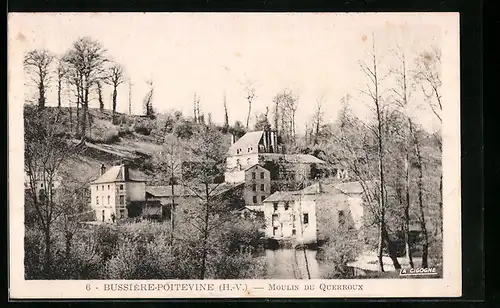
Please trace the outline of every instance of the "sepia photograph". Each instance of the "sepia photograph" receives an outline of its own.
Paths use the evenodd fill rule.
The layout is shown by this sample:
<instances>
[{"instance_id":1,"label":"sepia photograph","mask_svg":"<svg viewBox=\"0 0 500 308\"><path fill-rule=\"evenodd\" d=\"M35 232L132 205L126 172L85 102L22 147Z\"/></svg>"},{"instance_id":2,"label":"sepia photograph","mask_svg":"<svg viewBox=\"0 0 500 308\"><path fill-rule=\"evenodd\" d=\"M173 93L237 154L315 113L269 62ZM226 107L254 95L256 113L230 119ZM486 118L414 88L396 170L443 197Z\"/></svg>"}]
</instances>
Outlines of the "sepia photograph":
<instances>
[{"instance_id":1,"label":"sepia photograph","mask_svg":"<svg viewBox=\"0 0 500 308\"><path fill-rule=\"evenodd\" d=\"M157 291L155 296L176 296L164 292L200 291L241 296L284 296L279 291L294 292L303 297L321 292L323 297L359 291L361 296L375 296L377 286L428 283L424 293L442 285L442 296L460 295L460 191L458 14L404 13L381 14L327 13L288 14L214 13L25 13L9 15L9 136L11 197L9 207L11 284L32 283L37 294L53 283L81 283L79 296L126 291ZM418 287L399 293L418 295ZM224 280L243 283L221 284Z\"/></svg>"}]
</instances>

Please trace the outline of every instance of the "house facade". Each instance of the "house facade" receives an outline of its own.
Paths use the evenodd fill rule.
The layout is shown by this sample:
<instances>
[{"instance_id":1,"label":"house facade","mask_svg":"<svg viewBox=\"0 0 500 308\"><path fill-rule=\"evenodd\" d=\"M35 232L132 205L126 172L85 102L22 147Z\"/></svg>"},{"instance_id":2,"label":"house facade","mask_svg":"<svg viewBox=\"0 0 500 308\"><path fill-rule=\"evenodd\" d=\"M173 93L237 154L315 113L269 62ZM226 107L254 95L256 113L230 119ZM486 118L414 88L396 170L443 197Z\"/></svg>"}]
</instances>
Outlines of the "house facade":
<instances>
[{"instance_id":1,"label":"house facade","mask_svg":"<svg viewBox=\"0 0 500 308\"><path fill-rule=\"evenodd\" d=\"M244 198L246 206L257 206L262 205L264 200L271 194L271 189L270 172L266 169L257 164L246 169L244 173L245 176L244 183L243 200Z\"/></svg>"},{"instance_id":2,"label":"house facade","mask_svg":"<svg viewBox=\"0 0 500 308\"><path fill-rule=\"evenodd\" d=\"M91 182L90 188L91 192L91 208L95 211L97 220L104 222L113 222L117 219L121 219L130 217L128 211L130 204L140 202L145 200L146 190L146 186L145 181L141 180L131 179L129 172L129 167L126 165L113 166L107 171L104 165L101 165L100 176L95 181Z\"/></svg>"},{"instance_id":3,"label":"house facade","mask_svg":"<svg viewBox=\"0 0 500 308\"><path fill-rule=\"evenodd\" d=\"M335 230L341 227L360 229L362 225L363 211L361 186L357 182L343 183L323 183L319 182L298 191L277 191L264 201L264 212L266 224L266 236L271 239L286 240L302 244L310 244L335 236Z\"/></svg>"},{"instance_id":4,"label":"house facade","mask_svg":"<svg viewBox=\"0 0 500 308\"><path fill-rule=\"evenodd\" d=\"M315 178L314 170L324 168L327 164L322 160L308 154L283 154L283 148L275 131L267 130L269 131L255 131L249 132L236 141L230 146L226 160L226 168L224 176L225 182L234 183L245 181L245 170L257 164L263 167L269 171L271 180L282 179L286 177L288 179Z\"/></svg>"},{"instance_id":5,"label":"house facade","mask_svg":"<svg viewBox=\"0 0 500 308\"><path fill-rule=\"evenodd\" d=\"M61 179L58 174L54 174L50 180L46 173L40 171L33 174L25 173L24 187L25 193L33 193L33 189L36 193L37 200L42 201L47 197L54 196L57 190L61 185Z\"/></svg>"}]
</instances>

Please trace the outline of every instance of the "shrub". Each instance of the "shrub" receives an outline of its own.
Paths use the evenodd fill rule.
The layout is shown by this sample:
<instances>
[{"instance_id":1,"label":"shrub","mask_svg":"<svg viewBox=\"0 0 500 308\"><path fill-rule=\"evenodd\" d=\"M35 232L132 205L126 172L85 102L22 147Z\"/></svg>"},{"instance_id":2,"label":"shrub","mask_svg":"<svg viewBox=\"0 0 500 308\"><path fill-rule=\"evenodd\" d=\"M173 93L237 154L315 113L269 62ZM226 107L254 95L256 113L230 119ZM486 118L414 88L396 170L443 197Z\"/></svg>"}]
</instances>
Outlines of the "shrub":
<instances>
[{"instance_id":1,"label":"shrub","mask_svg":"<svg viewBox=\"0 0 500 308\"><path fill-rule=\"evenodd\" d=\"M338 229L334 237L331 237L327 243L322 247L319 256L325 263L329 265L330 270L327 274L327 279L352 278L352 272L347 264L351 262L355 261L356 257L362 252L362 245L359 241L357 231L353 230Z\"/></svg>"},{"instance_id":2,"label":"shrub","mask_svg":"<svg viewBox=\"0 0 500 308\"><path fill-rule=\"evenodd\" d=\"M156 126L154 121L149 119L140 119L134 126L134 131L140 134L144 135L149 136L153 130Z\"/></svg>"},{"instance_id":3,"label":"shrub","mask_svg":"<svg viewBox=\"0 0 500 308\"><path fill-rule=\"evenodd\" d=\"M103 143L109 144L118 142L120 141L119 132L118 132L114 130L110 130L105 132L103 140Z\"/></svg>"}]
</instances>

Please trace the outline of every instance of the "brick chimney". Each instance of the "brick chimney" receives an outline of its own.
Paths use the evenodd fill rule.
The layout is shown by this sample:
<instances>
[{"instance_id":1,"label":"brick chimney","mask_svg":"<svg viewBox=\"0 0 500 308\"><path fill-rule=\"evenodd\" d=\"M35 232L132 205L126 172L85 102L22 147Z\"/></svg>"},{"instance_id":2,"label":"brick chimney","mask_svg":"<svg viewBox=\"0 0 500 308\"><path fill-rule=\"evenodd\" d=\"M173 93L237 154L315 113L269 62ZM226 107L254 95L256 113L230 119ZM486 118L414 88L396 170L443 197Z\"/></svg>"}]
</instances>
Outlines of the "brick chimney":
<instances>
[{"instance_id":1,"label":"brick chimney","mask_svg":"<svg viewBox=\"0 0 500 308\"><path fill-rule=\"evenodd\" d=\"M100 167L100 173L101 177L106 171L106 168L104 164L102 163Z\"/></svg>"}]
</instances>

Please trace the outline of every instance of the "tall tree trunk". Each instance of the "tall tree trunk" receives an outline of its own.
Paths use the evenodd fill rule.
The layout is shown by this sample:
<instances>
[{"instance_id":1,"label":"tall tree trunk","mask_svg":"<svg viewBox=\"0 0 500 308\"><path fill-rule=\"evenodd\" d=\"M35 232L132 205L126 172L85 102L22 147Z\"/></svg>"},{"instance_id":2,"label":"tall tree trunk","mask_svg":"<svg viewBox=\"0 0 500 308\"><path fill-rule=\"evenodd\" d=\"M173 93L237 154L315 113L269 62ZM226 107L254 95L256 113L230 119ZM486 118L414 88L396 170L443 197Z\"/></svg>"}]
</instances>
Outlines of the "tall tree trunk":
<instances>
[{"instance_id":1,"label":"tall tree trunk","mask_svg":"<svg viewBox=\"0 0 500 308\"><path fill-rule=\"evenodd\" d=\"M46 274L46 278L50 278L51 270L52 266L52 262L51 241L51 234L50 225L49 227L48 225L44 227L44 233L45 253L45 265L44 263L45 268L44 269Z\"/></svg>"},{"instance_id":2,"label":"tall tree trunk","mask_svg":"<svg viewBox=\"0 0 500 308\"><path fill-rule=\"evenodd\" d=\"M45 107L45 87L43 74L40 74L40 79L38 88L39 90L38 107L42 109Z\"/></svg>"},{"instance_id":3,"label":"tall tree trunk","mask_svg":"<svg viewBox=\"0 0 500 308\"><path fill-rule=\"evenodd\" d=\"M61 108L61 91L62 83L61 79L58 79L57 90L57 96L58 104L58 108Z\"/></svg>"},{"instance_id":4,"label":"tall tree trunk","mask_svg":"<svg viewBox=\"0 0 500 308\"><path fill-rule=\"evenodd\" d=\"M71 255L72 239L73 235L70 231L66 230L65 233L65 256L66 260L70 260Z\"/></svg>"},{"instance_id":5,"label":"tall tree trunk","mask_svg":"<svg viewBox=\"0 0 500 308\"><path fill-rule=\"evenodd\" d=\"M382 216L378 224L379 228L378 248L377 249L378 267L380 272L384 272L383 256L384 240L383 235L385 227L384 224L383 218Z\"/></svg>"},{"instance_id":6,"label":"tall tree trunk","mask_svg":"<svg viewBox=\"0 0 500 308\"><path fill-rule=\"evenodd\" d=\"M113 91L113 103L112 110L113 108L112 115L113 113L113 118L114 120L115 116L117 105L117 85L115 85Z\"/></svg>"},{"instance_id":7,"label":"tall tree trunk","mask_svg":"<svg viewBox=\"0 0 500 308\"><path fill-rule=\"evenodd\" d=\"M98 96L99 104L99 108L102 113L104 110L104 103L102 95L102 87L101 82L98 81L97 84Z\"/></svg>"},{"instance_id":8,"label":"tall tree trunk","mask_svg":"<svg viewBox=\"0 0 500 308\"><path fill-rule=\"evenodd\" d=\"M69 107L69 111L70 125L70 132L73 133L73 116L72 107L70 103Z\"/></svg>"},{"instance_id":9,"label":"tall tree trunk","mask_svg":"<svg viewBox=\"0 0 500 308\"><path fill-rule=\"evenodd\" d=\"M405 168L405 195L404 218L405 248L406 252L406 256L408 259L410 267L414 268L411 250L410 225L410 206L411 202L410 197L410 184L409 163L409 159L408 146L406 149L404 166Z\"/></svg>"},{"instance_id":10,"label":"tall tree trunk","mask_svg":"<svg viewBox=\"0 0 500 308\"><path fill-rule=\"evenodd\" d=\"M252 103L249 99L248 104L248 113L246 123L246 128L248 132L249 127L249 123L251 112L251 105Z\"/></svg>"},{"instance_id":11,"label":"tall tree trunk","mask_svg":"<svg viewBox=\"0 0 500 308\"><path fill-rule=\"evenodd\" d=\"M202 267L201 271L200 276L201 279L205 279L206 269L206 261L208 252L207 244L208 246L209 222L209 196L210 196L208 183L205 183L205 192L206 198L204 228L203 241L202 262Z\"/></svg>"},{"instance_id":12,"label":"tall tree trunk","mask_svg":"<svg viewBox=\"0 0 500 308\"><path fill-rule=\"evenodd\" d=\"M173 245L174 239L174 229L175 225L174 221L175 217L174 211L175 213L175 205L174 186L174 175L173 168L172 168L171 187L172 199L170 215L171 227L171 229L170 244Z\"/></svg>"},{"instance_id":13,"label":"tall tree trunk","mask_svg":"<svg viewBox=\"0 0 500 308\"><path fill-rule=\"evenodd\" d=\"M417 162L419 174L418 179L418 196L420 215L420 222L421 230L423 238L422 253L422 267L427 269L428 265L428 251L429 245L428 232L426 226L426 221L424 208L423 201L423 169L422 160L419 143L416 136L414 138L416 155L417 157Z\"/></svg>"},{"instance_id":14,"label":"tall tree trunk","mask_svg":"<svg viewBox=\"0 0 500 308\"><path fill-rule=\"evenodd\" d=\"M383 223L382 232L382 236L387 246L387 248L388 254L392 261L394 266L395 270L400 270L401 266L397 258L396 250L394 246L394 244L389 237L385 223Z\"/></svg>"},{"instance_id":15,"label":"tall tree trunk","mask_svg":"<svg viewBox=\"0 0 500 308\"><path fill-rule=\"evenodd\" d=\"M88 98L89 90L90 89L86 88L84 90L84 96L82 104L82 109L81 134L81 138L84 139L85 139L86 135L87 122L88 102Z\"/></svg>"}]
</instances>

